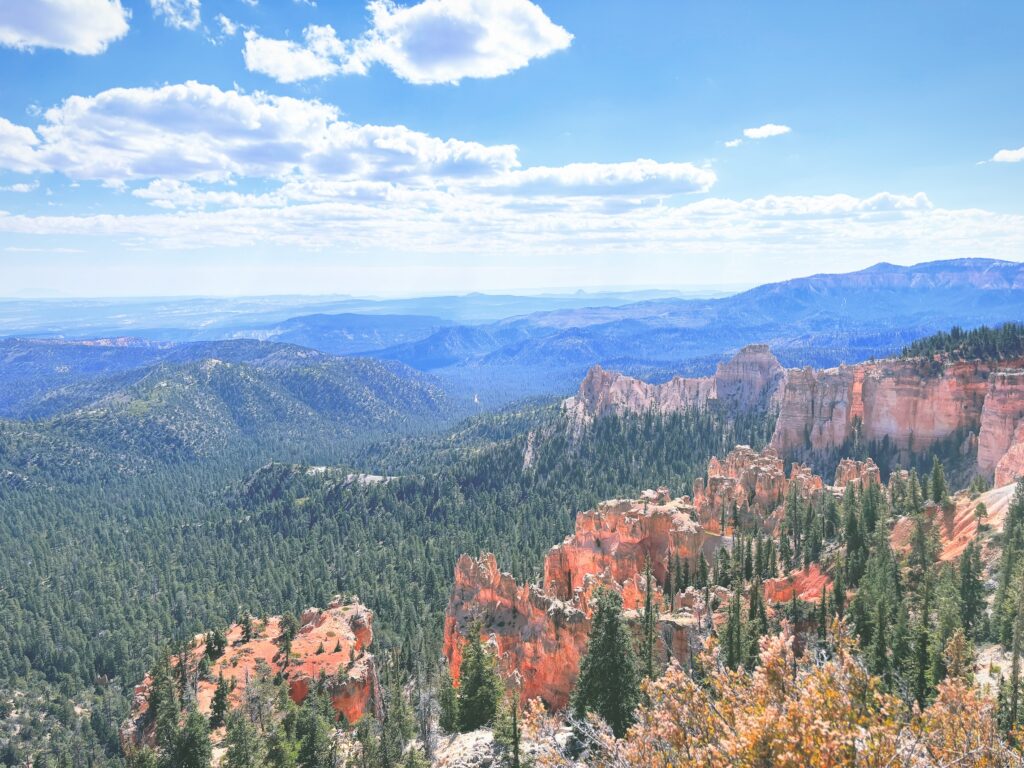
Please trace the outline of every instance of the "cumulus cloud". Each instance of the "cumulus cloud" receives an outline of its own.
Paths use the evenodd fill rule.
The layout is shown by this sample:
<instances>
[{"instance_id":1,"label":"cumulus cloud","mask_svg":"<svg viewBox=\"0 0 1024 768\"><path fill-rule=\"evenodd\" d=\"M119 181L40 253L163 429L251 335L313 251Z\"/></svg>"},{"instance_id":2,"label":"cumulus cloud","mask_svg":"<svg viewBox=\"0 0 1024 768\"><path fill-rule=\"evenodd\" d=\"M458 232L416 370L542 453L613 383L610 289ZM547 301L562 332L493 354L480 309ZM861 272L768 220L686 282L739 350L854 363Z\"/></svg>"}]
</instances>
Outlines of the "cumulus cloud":
<instances>
[{"instance_id":1,"label":"cumulus cloud","mask_svg":"<svg viewBox=\"0 0 1024 768\"><path fill-rule=\"evenodd\" d=\"M748 128L743 131L745 137L751 139L760 139L782 135L786 134L791 132L791 127L784 125L767 123L758 127Z\"/></svg>"},{"instance_id":2,"label":"cumulus cloud","mask_svg":"<svg viewBox=\"0 0 1024 768\"><path fill-rule=\"evenodd\" d=\"M83 55L94 55L104 52L110 43L124 37L128 30L129 12L124 9L120 0L0 0L0 45L26 50L38 48L50 48Z\"/></svg>"},{"instance_id":3,"label":"cumulus cloud","mask_svg":"<svg viewBox=\"0 0 1024 768\"><path fill-rule=\"evenodd\" d=\"M739 146L744 142L740 137L735 139L729 140L724 143L726 148L734 148Z\"/></svg>"},{"instance_id":4,"label":"cumulus cloud","mask_svg":"<svg viewBox=\"0 0 1024 768\"><path fill-rule=\"evenodd\" d=\"M196 30L201 22L200 0L150 0L151 6L155 15L163 17L165 24L176 29Z\"/></svg>"},{"instance_id":5,"label":"cumulus cloud","mask_svg":"<svg viewBox=\"0 0 1024 768\"><path fill-rule=\"evenodd\" d=\"M17 125L0 116L0 168L22 173L28 173L42 169L42 165L37 157L36 148L40 141L34 131L28 127Z\"/></svg>"},{"instance_id":6,"label":"cumulus cloud","mask_svg":"<svg viewBox=\"0 0 1024 768\"><path fill-rule=\"evenodd\" d=\"M337 38L335 31L330 25L311 25L304 30L304 44L262 37L252 30L246 31L243 55L247 69L267 75L282 83L290 83L315 78L327 77L338 73L342 69L341 61L346 52L346 45Z\"/></svg>"},{"instance_id":7,"label":"cumulus cloud","mask_svg":"<svg viewBox=\"0 0 1024 768\"><path fill-rule=\"evenodd\" d=\"M634 161L617 163L576 163L558 167L534 167L511 172L498 179L489 187L494 190L533 195L603 195L664 196L681 193L707 192L718 178L711 168L701 168L689 163L661 163L648 159L639 159Z\"/></svg>"},{"instance_id":8,"label":"cumulus cloud","mask_svg":"<svg viewBox=\"0 0 1024 768\"><path fill-rule=\"evenodd\" d=\"M382 63L403 79L416 84L456 83L466 78L495 78L526 66L530 61L569 47L574 36L553 21L531 0L427 0L411 6L400 6L389 0L374 0L367 5L373 26L361 39L341 41L330 26L308 26L303 33L304 43L263 37L254 32L247 34L244 56L248 68L284 82L330 76L338 73L365 74L374 63Z\"/></svg>"},{"instance_id":9,"label":"cumulus cloud","mask_svg":"<svg viewBox=\"0 0 1024 768\"><path fill-rule=\"evenodd\" d=\"M995 153L991 160L994 162L1002 162L1009 163L1024 162L1024 146L1017 149L1003 149Z\"/></svg>"},{"instance_id":10,"label":"cumulus cloud","mask_svg":"<svg viewBox=\"0 0 1024 768\"><path fill-rule=\"evenodd\" d=\"M516 147L437 138L402 126L362 125L342 120L336 107L322 102L257 93L249 94L193 82L154 88L114 88L92 96L73 96L45 112L38 133L0 118L0 167L19 172L54 170L78 180L97 180L113 185L155 178L219 181L240 177L281 179L294 176L387 181L423 178L460 180L506 172L517 167Z\"/></svg>"}]
</instances>

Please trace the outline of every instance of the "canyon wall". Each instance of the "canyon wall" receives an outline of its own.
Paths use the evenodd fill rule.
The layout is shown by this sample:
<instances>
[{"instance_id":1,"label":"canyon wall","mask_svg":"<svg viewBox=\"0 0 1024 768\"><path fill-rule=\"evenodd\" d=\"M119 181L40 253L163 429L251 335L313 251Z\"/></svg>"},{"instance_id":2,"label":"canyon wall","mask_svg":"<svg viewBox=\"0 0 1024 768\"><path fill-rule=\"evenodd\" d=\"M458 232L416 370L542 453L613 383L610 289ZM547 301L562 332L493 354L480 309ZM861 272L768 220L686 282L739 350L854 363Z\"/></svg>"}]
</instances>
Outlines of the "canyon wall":
<instances>
[{"instance_id":1,"label":"canyon wall","mask_svg":"<svg viewBox=\"0 0 1024 768\"><path fill-rule=\"evenodd\" d=\"M741 411L769 405L779 391L785 371L766 345L750 345L740 350L731 360L719 363L715 375L707 377L689 378L677 376L663 384L651 384L616 372L608 371L596 365L591 368L581 384L577 395L568 399L564 405L568 414L577 422L585 422L603 416L651 411L667 413L693 408L704 409L709 403L721 401L726 407Z\"/></svg>"},{"instance_id":2,"label":"canyon wall","mask_svg":"<svg viewBox=\"0 0 1024 768\"><path fill-rule=\"evenodd\" d=\"M221 675L233 687L228 701L232 708L241 705L247 685L264 665L272 676L281 674L293 701L300 704L323 677L334 708L350 723L358 721L373 702L380 701L374 657L367 650L373 639L373 613L357 600L347 603L336 597L326 609L308 608L299 619L300 628L292 641L290 655L286 657L281 649L282 617L271 617L264 623L253 619L255 632L249 640L244 640L242 627L238 624L231 625L226 633L227 644L223 654L211 662L209 676L195 680L193 690L196 706L203 715L209 715L218 679ZM145 724L152 678L148 676L134 689L131 715L121 729L123 745L152 743L152 727ZM206 637L200 634L192 642L186 662L189 669L195 670L206 653ZM181 661L175 656L171 664L176 666Z\"/></svg>"},{"instance_id":3,"label":"canyon wall","mask_svg":"<svg viewBox=\"0 0 1024 768\"><path fill-rule=\"evenodd\" d=\"M658 386L595 367L589 372L577 395L565 401L564 407L573 425L601 416L651 410L665 412L716 405L731 413L765 407L779 413L770 445L784 458L835 454L856 437L865 444L887 440L897 451L898 460L907 463L913 454L929 450L938 441L964 436L966 449L977 443L977 472L1008 483L1024 471L1024 360L948 362L920 359L892 359L819 370L808 368L785 370L763 344L743 348L731 361L721 363L713 377L687 379L679 377Z\"/></svg>"}]
</instances>

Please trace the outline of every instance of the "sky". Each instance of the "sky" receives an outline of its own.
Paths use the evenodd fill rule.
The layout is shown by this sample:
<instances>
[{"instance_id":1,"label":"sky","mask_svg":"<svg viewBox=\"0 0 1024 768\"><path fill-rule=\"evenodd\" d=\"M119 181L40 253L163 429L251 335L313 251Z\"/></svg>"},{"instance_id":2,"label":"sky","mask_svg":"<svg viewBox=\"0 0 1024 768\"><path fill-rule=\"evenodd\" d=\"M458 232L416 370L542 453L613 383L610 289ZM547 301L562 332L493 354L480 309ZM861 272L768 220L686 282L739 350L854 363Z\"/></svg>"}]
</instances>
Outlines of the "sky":
<instances>
[{"instance_id":1,"label":"sky","mask_svg":"<svg viewBox=\"0 0 1024 768\"><path fill-rule=\"evenodd\" d=\"M389 295L627 287L743 286L824 271L851 271L882 261L901 263L976 256L1024 261L1024 2L843 2L516 0L0 0L0 296L239 295L291 293Z\"/></svg>"}]
</instances>

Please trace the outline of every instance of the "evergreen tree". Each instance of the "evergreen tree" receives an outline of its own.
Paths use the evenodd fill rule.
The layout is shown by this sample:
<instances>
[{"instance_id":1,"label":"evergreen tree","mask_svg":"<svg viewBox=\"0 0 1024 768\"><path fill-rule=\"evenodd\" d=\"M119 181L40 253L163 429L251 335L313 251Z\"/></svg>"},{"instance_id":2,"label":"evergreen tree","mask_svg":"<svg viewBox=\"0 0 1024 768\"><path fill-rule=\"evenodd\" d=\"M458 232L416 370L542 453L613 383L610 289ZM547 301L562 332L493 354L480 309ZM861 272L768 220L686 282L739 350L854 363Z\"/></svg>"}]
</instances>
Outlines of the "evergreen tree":
<instances>
[{"instance_id":1,"label":"evergreen tree","mask_svg":"<svg viewBox=\"0 0 1024 768\"><path fill-rule=\"evenodd\" d=\"M503 686L496 669L496 659L490 649L485 647L480 639L482 627L478 620L470 628L463 644L457 697L458 705L459 729L463 732L471 731L493 722L502 694Z\"/></svg>"},{"instance_id":2,"label":"evergreen tree","mask_svg":"<svg viewBox=\"0 0 1024 768\"><path fill-rule=\"evenodd\" d=\"M937 455L933 455L933 461L930 485L931 500L938 504L943 504L948 495L948 491L945 478L943 466Z\"/></svg>"},{"instance_id":3,"label":"evergreen tree","mask_svg":"<svg viewBox=\"0 0 1024 768\"><path fill-rule=\"evenodd\" d=\"M731 669L737 669L744 660L743 645L742 641L743 631L741 607L739 591L734 592L728 608L726 625L724 630L722 644L724 655L724 663Z\"/></svg>"},{"instance_id":4,"label":"evergreen tree","mask_svg":"<svg viewBox=\"0 0 1024 768\"><path fill-rule=\"evenodd\" d=\"M171 751L178 735L180 711L168 656L161 652L151 674L151 683L148 702L147 716L151 718L155 729L155 738L157 746L167 752Z\"/></svg>"},{"instance_id":5,"label":"evergreen tree","mask_svg":"<svg viewBox=\"0 0 1024 768\"><path fill-rule=\"evenodd\" d=\"M172 763L173 768L210 768L212 753L207 719L194 708L190 708L183 725L175 740Z\"/></svg>"},{"instance_id":6,"label":"evergreen tree","mask_svg":"<svg viewBox=\"0 0 1024 768\"><path fill-rule=\"evenodd\" d=\"M261 735L253 723L242 712L235 710L228 715L226 741L227 750L223 764L225 768L263 768L266 755L266 748Z\"/></svg>"},{"instance_id":7,"label":"evergreen tree","mask_svg":"<svg viewBox=\"0 0 1024 768\"><path fill-rule=\"evenodd\" d=\"M448 673L447 666L442 671L438 692L439 702L439 727L446 733L453 733L459 730L459 717L457 692Z\"/></svg>"},{"instance_id":8,"label":"evergreen tree","mask_svg":"<svg viewBox=\"0 0 1024 768\"><path fill-rule=\"evenodd\" d=\"M653 599L654 579L649 557L645 566L645 592L642 633L641 654L644 676L648 679L653 680L655 671L654 658L656 639L656 628L657 616Z\"/></svg>"},{"instance_id":9,"label":"evergreen tree","mask_svg":"<svg viewBox=\"0 0 1024 768\"><path fill-rule=\"evenodd\" d=\"M301 709L296 731L300 744L297 757L297 767L302 768L332 768L332 745L330 737L330 725L319 709L317 697L312 695L306 699Z\"/></svg>"},{"instance_id":10,"label":"evergreen tree","mask_svg":"<svg viewBox=\"0 0 1024 768\"><path fill-rule=\"evenodd\" d=\"M572 703L577 715L582 716L587 712L595 712L607 722L617 737L621 737L634 720L634 711L640 700L638 675L630 639L621 616L622 600L618 594L602 588L597 595L587 652L580 666L580 671L572 698Z\"/></svg>"},{"instance_id":11,"label":"evergreen tree","mask_svg":"<svg viewBox=\"0 0 1024 768\"><path fill-rule=\"evenodd\" d=\"M221 673L218 678L218 682L211 702L210 725L211 729L216 729L225 724L225 717L228 706L228 699L230 692L229 685Z\"/></svg>"}]
</instances>

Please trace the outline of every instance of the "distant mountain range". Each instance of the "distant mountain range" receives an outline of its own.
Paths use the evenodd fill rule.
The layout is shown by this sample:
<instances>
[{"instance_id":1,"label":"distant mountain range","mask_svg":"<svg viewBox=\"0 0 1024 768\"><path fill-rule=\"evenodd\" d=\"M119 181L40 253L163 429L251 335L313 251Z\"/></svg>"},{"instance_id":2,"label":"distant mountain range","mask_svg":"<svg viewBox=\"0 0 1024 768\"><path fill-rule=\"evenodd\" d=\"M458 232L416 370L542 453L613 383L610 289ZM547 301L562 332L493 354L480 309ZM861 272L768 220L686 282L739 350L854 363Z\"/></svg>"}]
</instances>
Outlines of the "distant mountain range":
<instances>
[{"instance_id":1,"label":"distant mountain range","mask_svg":"<svg viewBox=\"0 0 1024 768\"><path fill-rule=\"evenodd\" d=\"M720 299L661 299L619 306L550 311L484 325L442 328L426 338L372 353L502 396L560 391L580 379L590 364L597 363L658 380L685 369L689 373L710 372L717 357L751 343L769 343L785 365L824 367L894 353L911 340L957 324L967 328L1024 317L1024 264L982 259L925 263L907 268L883 263L857 273L817 275L763 286Z\"/></svg>"},{"instance_id":2,"label":"distant mountain range","mask_svg":"<svg viewBox=\"0 0 1024 768\"><path fill-rule=\"evenodd\" d=\"M435 375L455 397L478 397L483 408L494 407L527 396L568 394L594 363L649 379L662 381L677 373L709 374L718 360L751 343L769 343L784 365L824 367L892 354L913 340L957 324L966 328L1024 318L1024 264L986 259L964 259L904 267L883 263L852 274L822 274L776 283L717 298L687 298L668 292L631 292L520 297L477 294L416 299L369 300L346 298L184 299L116 301L0 301L0 324L35 338L0 340L0 414L46 416L80 405L109 386L133 384L148 365L201 360L224 339L250 339L289 343L332 355L372 357ZM95 344L58 343L39 339L54 334L69 338L101 335L99 329L137 337Z\"/></svg>"}]
</instances>

